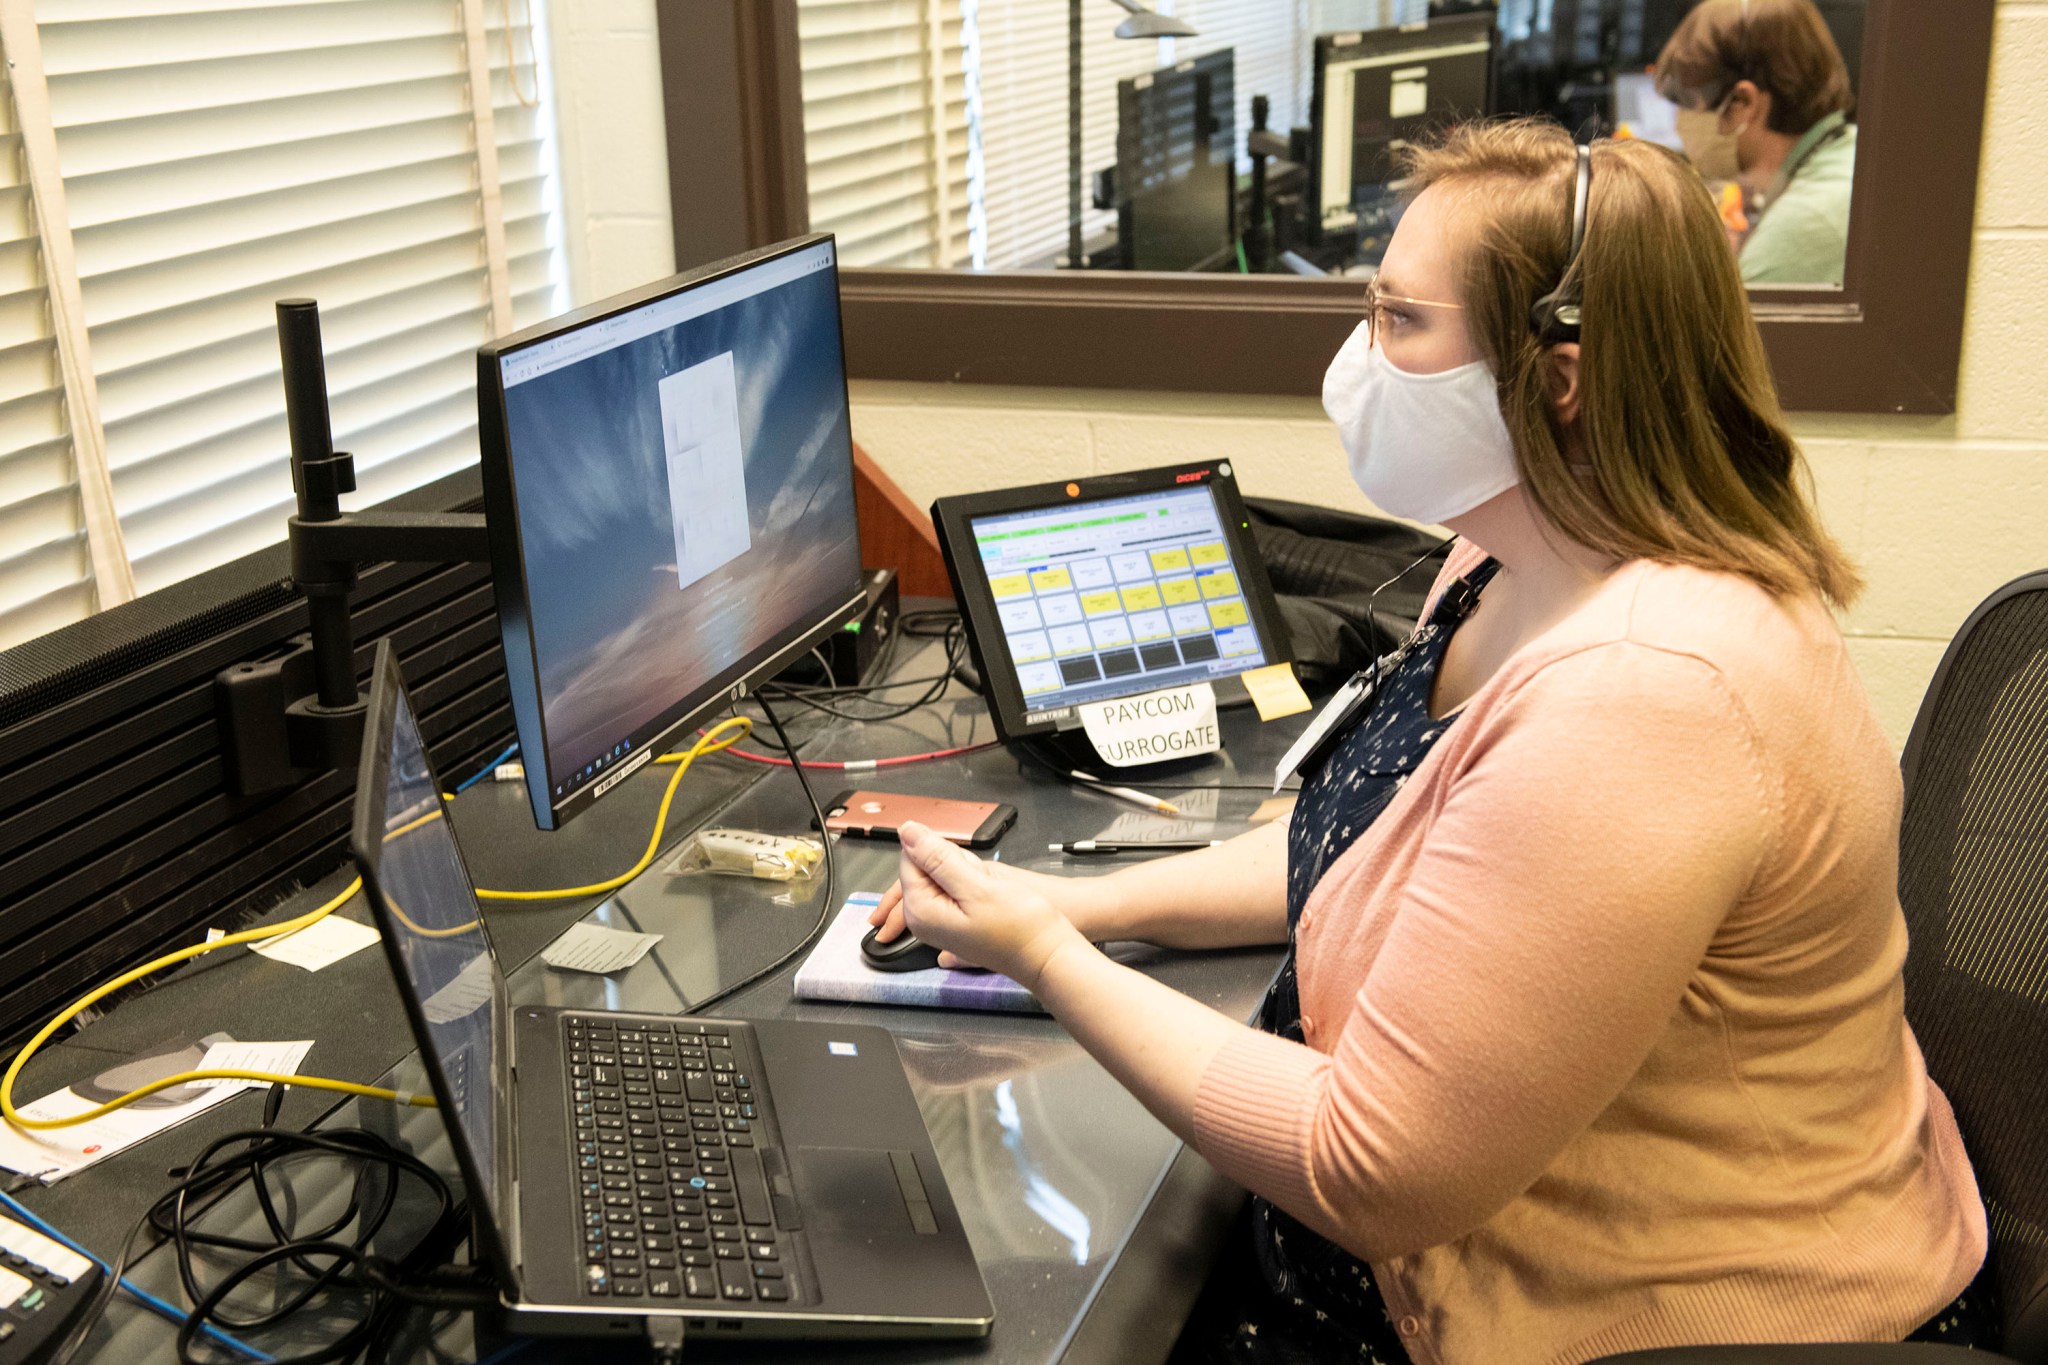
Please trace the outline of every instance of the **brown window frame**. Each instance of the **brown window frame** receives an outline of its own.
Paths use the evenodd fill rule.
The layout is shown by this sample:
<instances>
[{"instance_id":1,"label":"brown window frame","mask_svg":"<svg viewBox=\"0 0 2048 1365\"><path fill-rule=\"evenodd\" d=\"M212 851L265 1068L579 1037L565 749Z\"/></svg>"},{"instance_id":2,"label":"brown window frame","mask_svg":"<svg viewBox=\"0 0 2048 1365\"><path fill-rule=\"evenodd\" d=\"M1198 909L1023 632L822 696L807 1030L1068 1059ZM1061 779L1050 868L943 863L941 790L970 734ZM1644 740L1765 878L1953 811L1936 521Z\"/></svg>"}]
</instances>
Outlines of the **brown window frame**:
<instances>
[{"instance_id":1,"label":"brown window frame","mask_svg":"<svg viewBox=\"0 0 2048 1365\"><path fill-rule=\"evenodd\" d=\"M1843 289L1751 291L1783 403L1792 410L1946 414L1955 409L1995 0L1869 0L1859 106L1858 165ZM968 271L849 268L842 275L849 373L861 379L1313 396L1327 362L1361 314L1354 281L1118 272ZM795 0L657 0L678 268L800 233L808 227Z\"/></svg>"}]
</instances>

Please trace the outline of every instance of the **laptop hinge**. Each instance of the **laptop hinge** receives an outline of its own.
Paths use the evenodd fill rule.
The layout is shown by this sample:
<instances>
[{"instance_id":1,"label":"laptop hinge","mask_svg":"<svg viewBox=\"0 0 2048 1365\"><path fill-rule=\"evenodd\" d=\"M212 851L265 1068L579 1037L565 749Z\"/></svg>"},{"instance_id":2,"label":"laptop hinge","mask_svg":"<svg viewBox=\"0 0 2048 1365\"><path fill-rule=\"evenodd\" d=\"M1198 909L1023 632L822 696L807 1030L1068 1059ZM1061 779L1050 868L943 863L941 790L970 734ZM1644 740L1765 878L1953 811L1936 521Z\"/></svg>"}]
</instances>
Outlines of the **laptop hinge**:
<instances>
[{"instance_id":1,"label":"laptop hinge","mask_svg":"<svg viewBox=\"0 0 2048 1365\"><path fill-rule=\"evenodd\" d=\"M522 1224L519 1194L519 1142L517 1093L518 1083L516 1040L519 1028L511 1022L507 1011L508 1026L505 1031L507 1066L499 1129L504 1138L499 1145L499 1160L504 1173L500 1181L504 1196L507 1256L523 1280L524 1266Z\"/></svg>"}]
</instances>

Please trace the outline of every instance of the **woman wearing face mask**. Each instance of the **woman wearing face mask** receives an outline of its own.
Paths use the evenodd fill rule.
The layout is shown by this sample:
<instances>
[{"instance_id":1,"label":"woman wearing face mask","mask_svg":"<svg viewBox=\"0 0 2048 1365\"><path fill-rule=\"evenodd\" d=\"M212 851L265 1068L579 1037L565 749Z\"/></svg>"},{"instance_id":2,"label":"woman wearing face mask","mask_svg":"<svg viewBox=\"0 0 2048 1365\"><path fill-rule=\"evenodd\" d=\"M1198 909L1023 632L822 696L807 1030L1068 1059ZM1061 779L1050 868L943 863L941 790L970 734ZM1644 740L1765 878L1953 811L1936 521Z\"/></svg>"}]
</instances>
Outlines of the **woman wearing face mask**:
<instances>
[{"instance_id":1,"label":"woman wearing face mask","mask_svg":"<svg viewBox=\"0 0 2048 1365\"><path fill-rule=\"evenodd\" d=\"M1843 274L1856 148L1856 127L1847 121L1854 104L1846 65L1812 0L1705 0L1687 14L1661 52L1655 67L1659 92L1679 105L1679 132L1689 156L1708 180L1739 182L1751 209L1752 226L1740 249L1741 274L1746 283L1841 284Z\"/></svg>"},{"instance_id":2,"label":"woman wearing face mask","mask_svg":"<svg viewBox=\"0 0 2048 1365\"><path fill-rule=\"evenodd\" d=\"M1555 124L1472 127L1411 154L1414 191L1359 327L1328 370L1324 395L1361 489L1384 510L1458 532L1423 622L1304 778L1292 819L1203 852L1070 881L983 862L912 824L878 922L1020 980L1155 1115L1256 1196L1179 1347L1181 1359L1355 1360L1442 1365L1565 1362L1674 1343L1831 1339L1968 1341L1983 1327L1984 1213L1948 1107L1929 1079L1901 1014L1905 922L1895 895L1899 775L1829 611L1855 594L1858 579L1809 506L1733 261L1703 183L1676 155L1647 142L1600 143L1585 157ZM1286 942L1291 951L1255 1029L1108 960L1091 942L1127 938L1187 948Z\"/></svg>"}]
</instances>

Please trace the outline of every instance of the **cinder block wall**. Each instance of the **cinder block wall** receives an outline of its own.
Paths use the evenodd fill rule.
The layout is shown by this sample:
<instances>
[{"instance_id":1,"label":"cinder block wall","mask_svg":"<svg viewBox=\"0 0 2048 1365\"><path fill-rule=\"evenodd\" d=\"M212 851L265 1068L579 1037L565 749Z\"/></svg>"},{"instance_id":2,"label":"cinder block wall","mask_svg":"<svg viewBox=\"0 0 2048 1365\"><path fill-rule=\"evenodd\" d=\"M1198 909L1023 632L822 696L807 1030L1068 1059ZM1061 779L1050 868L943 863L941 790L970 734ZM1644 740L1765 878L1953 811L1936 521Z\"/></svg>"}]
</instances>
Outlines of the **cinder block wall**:
<instances>
[{"instance_id":1,"label":"cinder block wall","mask_svg":"<svg viewBox=\"0 0 2048 1365\"><path fill-rule=\"evenodd\" d=\"M673 233L654 0L536 0L535 9L543 15L555 81L565 230L573 300L578 306L674 273Z\"/></svg>"},{"instance_id":2,"label":"cinder block wall","mask_svg":"<svg viewBox=\"0 0 2048 1365\"><path fill-rule=\"evenodd\" d=\"M2048 234L2048 22L2042 0L2000 0L1995 36L1958 413L1944 418L1797 416L1826 521L1864 566L1870 591L1843 620L1854 655L1895 746L1902 746L1919 700L1949 638L1973 605L2007 578L2048 564ZM855 435L921 505L942 494L1197 457L1229 456L1249 492L1369 510L1346 476L1342 452L1315 400L1186 396L1139 392L867 383L854 387ZM652 0L552 0L552 39L559 76L572 277L579 302L655 278L673 268Z\"/></svg>"}]
</instances>

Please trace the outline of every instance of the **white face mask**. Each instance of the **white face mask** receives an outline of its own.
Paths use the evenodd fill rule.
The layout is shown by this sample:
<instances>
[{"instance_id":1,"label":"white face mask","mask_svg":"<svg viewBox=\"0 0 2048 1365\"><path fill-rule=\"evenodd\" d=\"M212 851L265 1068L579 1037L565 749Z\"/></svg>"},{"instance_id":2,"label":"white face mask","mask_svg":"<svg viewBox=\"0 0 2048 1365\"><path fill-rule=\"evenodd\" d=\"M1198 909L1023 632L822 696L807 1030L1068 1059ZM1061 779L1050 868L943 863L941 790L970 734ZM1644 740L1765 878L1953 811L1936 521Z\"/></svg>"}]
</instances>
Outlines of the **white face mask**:
<instances>
[{"instance_id":1,"label":"white face mask","mask_svg":"<svg viewBox=\"0 0 2048 1365\"><path fill-rule=\"evenodd\" d=\"M1470 511L1520 482L1511 436L1501 415L1495 382L1485 362L1475 362L1442 373L1418 375L1396 368L1370 340L1368 326L1360 323L1331 364L1324 381L1323 402L1345 445L1354 482L1373 504L1393 516L1435 525Z\"/></svg>"}]
</instances>

